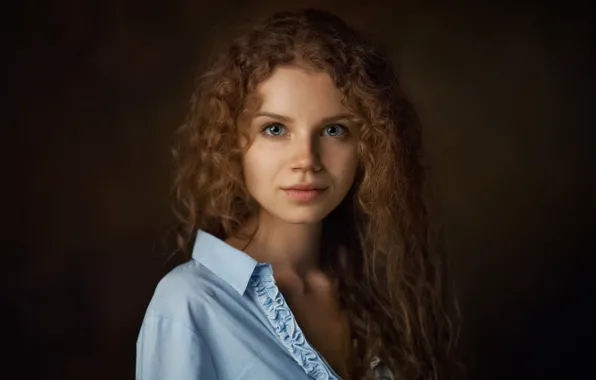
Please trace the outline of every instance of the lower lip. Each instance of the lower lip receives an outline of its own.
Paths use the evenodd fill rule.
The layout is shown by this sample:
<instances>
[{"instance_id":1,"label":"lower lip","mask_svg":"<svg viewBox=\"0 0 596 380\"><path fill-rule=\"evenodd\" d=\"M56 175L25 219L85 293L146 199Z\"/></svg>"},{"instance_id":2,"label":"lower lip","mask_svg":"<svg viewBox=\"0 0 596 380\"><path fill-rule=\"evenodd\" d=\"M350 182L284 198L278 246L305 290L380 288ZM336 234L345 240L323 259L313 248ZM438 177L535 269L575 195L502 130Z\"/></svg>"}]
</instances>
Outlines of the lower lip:
<instances>
[{"instance_id":1,"label":"lower lip","mask_svg":"<svg viewBox=\"0 0 596 380\"><path fill-rule=\"evenodd\" d=\"M317 190L303 190L287 189L289 190L284 190L287 195L291 198L297 201L304 202L312 201L325 191L325 189Z\"/></svg>"}]
</instances>

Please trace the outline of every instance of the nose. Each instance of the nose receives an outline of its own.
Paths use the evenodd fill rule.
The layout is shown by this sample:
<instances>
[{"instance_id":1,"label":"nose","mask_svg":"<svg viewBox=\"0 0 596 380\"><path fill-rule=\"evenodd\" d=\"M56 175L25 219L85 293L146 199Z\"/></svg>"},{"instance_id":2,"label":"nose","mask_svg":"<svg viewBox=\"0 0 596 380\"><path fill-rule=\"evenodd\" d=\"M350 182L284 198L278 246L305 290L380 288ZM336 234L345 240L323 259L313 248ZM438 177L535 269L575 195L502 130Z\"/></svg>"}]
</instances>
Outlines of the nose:
<instances>
[{"instance_id":1,"label":"nose","mask_svg":"<svg viewBox=\"0 0 596 380\"><path fill-rule=\"evenodd\" d=\"M312 136L306 136L295 140L292 161L292 169L298 171L310 171L317 172L321 170L322 166L320 156L320 148L318 139Z\"/></svg>"}]
</instances>

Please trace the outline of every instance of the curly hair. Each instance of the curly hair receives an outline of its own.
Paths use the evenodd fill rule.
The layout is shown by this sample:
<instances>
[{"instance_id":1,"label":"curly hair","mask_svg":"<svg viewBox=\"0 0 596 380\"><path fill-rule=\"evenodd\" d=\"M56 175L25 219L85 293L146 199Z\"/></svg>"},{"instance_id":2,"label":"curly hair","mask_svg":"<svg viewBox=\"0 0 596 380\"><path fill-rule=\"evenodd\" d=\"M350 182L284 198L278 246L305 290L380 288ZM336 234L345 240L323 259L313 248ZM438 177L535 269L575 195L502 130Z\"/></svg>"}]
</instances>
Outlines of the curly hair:
<instances>
[{"instance_id":1,"label":"curly hair","mask_svg":"<svg viewBox=\"0 0 596 380\"><path fill-rule=\"evenodd\" d=\"M238 121L246 111L258 84L267 79L278 65L302 63L314 70L328 73L342 93L344 105L358 122L361 129L358 145L359 165L355 181L346 198L323 222L322 269L338 282L340 302L349 315L353 346L351 375L355 378L370 378L369 364L375 355L390 368L397 379L448 379L456 330L449 315L451 297L447 287L445 260L429 224L429 196L423 161L420 124L414 109L403 92L393 66L385 50L332 14L324 11L309 9L304 11L278 13L251 27L220 54L206 73L200 77L185 121L178 131L176 145L173 151L176 164L175 192L176 200L175 211L180 223L177 236L179 249L187 254L197 230L201 229L222 238L238 233L257 206L245 187L241 165L244 148L238 142L243 132Z\"/></svg>"}]
</instances>

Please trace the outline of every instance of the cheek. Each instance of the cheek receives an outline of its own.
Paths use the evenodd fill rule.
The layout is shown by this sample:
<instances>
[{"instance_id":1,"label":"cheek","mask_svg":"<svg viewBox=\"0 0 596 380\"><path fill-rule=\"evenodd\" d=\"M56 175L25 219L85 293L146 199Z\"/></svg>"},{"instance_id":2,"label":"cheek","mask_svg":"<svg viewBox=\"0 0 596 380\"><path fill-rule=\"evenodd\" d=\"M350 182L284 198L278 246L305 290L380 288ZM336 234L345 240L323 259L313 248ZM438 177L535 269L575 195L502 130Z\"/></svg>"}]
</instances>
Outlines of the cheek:
<instances>
[{"instance_id":1,"label":"cheek","mask_svg":"<svg viewBox=\"0 0 596 380\"><path fill-rule=\"evenodd\" d=\"M341 183L351 183L355 175L358 163L357 151L355 146L347 146L343 147L334 147L327 150L324 160L325 166L332 175Z\"/></svg>"},{"instance_id":2,"label":"cheek","mask_svg":"<svg viewBox=\"0 0 596 380\"><path fill-rule=\"evenodd\" d=\"M243 170L246 183L249 189L255 190L257 186L261 186L265 184L270 184L274 173L276 160L274 160L270 153L261 149L249 149L243 158Z\"/></svg>"}]
</instances>

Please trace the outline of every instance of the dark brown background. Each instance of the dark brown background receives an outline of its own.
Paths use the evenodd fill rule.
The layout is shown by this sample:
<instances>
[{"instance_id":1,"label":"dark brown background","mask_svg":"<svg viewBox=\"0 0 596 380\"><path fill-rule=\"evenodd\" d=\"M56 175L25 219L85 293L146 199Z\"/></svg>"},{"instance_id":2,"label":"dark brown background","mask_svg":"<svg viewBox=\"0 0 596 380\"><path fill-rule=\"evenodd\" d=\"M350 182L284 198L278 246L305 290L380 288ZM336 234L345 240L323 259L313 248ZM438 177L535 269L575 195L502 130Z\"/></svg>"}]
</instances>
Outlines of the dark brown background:
<instances>
[{"instance_id":1,"label":"dark brown background","mask_svg":"<svg viewBox=\"0 0 596 380\"><path fill-rule=\"evenodd\" d=\"M60 1L45 3L23 1L15 12L3 12L7 22L17 21L16 45L10 45L8 79L15 81L16 129L9 123L3 142L4 242L2 298L3 340L8 366L0 371L20 374L18 378L125 379L133 378L135 341L143 313L157 280L173 265L157 257L168 252L162 240L173 221L169 207L170 172L169 137L183 118L195 70L204 66L211 48L234 31L234 25L275 10L314 5L335 11L353 25L369 31L396 51L405 84L425 123L426 146L435 168L431 175L436 184L464 316L461 348L472 379L563 379L593 376L595 296L590 257L594 252L593 229L595 199L593 49L590 37L595 22L588 2L540 5L525 2L514 5L481 5L477 2L386 2L372 0L346 5L339 1L294 1L289 6L277 1L259 1L250 6L241 1L217 1L210 5L189 1Z\"/></svg>"}]
</instances>

